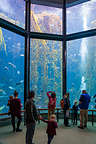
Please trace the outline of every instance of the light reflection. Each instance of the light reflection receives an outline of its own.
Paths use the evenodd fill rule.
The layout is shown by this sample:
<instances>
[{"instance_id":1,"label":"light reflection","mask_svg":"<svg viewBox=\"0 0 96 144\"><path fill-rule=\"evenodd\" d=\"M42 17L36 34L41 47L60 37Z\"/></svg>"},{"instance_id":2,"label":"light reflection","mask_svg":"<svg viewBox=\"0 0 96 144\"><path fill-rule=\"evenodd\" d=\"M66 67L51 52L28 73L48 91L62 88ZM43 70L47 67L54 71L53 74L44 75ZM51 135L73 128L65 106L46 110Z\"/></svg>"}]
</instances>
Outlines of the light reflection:
<instances>
[{"instance_id":1,"label":"light reflection","mask_svg":"<svg viewBox=\"0 0 96 144\"><path fill-rule=\"evenodd\" d=\"M81 58L83 65L85 63L85 59L87 54L87 46L86 39L82 39L81 46L80 50L81 48Z\"/></svg>"},{"instance_id":2,"label":"light reflection","mask_svg":"<svg viewBox=\"0 0 96 144\"><path fill-rule=\"evenodd\" d=\"M87 7L85 6L87 5L83 5L81 9L82 13L81 11L81 14L83 17L82 16L83 20L83 29L86 30L88 29L87 22L88 17L90 13L90 9Z\"/></svg>"},{"instance_id":3,"label":"light reflection","mask_svg":"<svg viewBox=\"0 0 96 144\"><path fill-rule=\"evenodd\" d=\"M80 47L81 51L81 68L82 72L86 71L86 63L87 49L87 40L86 39L82 39L81 44L81 49ZM90 12L88 9L89 8L84 6L86 5L83 5L82 8L83 22L83 29L84 31L88 29L88 25L87 27L88 22L88 20L87 22L88 16ZM85 76L82 76L81 81L81 88L79 89L83 90L86 89Z\"/></svg>"},{"instance_id":4,"label":"light reflection","mask_svg":"<svg viewBox=\"0 0 96 144\"><path fill-rule=\"evenodd\" d=\"M86 77L82 76L81 83L81 90L86 90L86 87L85 78Z\"/></svg>"}]
</instances>

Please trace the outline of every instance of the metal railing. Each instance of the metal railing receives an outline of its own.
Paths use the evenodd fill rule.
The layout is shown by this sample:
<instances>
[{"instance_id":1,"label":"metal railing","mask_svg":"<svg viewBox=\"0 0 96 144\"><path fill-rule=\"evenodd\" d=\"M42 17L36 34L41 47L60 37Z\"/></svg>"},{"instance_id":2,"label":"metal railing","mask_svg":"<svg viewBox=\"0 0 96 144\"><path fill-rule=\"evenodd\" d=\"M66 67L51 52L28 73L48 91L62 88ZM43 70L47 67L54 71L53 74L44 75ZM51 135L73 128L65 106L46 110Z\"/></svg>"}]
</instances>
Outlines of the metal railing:
<instances>
[{"instance_id":1,"label":"metal railing","mask_svg":"<svg viewBox=\"0 0 96 144\"><path fill-rule=\"evenodd\" d=\"M59 122L59 119L64 119L63 112L64 111L60 108L56 108L55 111L56 116L57 118L57 122ZM92 126L93 126L95 121L95 117L96 117L94 113L96 112L96 110L89 110L87 111L92 113L90 114L91 120L90 121L92 122ZM48 108L40 108L38 109L37 109L39 114L42 115L44 115L48 113ZM0 117L5 116L9 115L7 114L9 113L0 113ZM73 120L72 119L72 109L70 109L70 115L69 119ZM24 110L20 111L23 113L26 111ZM45 111L43 114L42 111ZM61 113L62 116L60 116ZM79 110L78 109L78 111L79 111ZM79 114L78 113L78 115L79 115ZM5 117L5 119L6 119L6 118Z\"/></svg>"}]
</instances>

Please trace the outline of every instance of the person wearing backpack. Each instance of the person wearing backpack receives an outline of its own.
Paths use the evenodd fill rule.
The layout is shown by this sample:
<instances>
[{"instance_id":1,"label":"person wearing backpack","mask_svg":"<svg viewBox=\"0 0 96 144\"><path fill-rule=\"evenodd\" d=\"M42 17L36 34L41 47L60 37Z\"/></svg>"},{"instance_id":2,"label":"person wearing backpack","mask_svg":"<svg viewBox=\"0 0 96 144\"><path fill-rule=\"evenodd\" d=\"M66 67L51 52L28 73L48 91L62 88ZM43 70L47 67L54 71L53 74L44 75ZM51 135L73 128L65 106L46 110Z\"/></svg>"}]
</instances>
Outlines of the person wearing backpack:
<instances>
[{"instance_id":1,"label":"person wearing backpack","mask_svg":"<svg viewBox=\"0 0 96 144\"><path fill-rule=\"evenodd\" d=\"M26 101L25 106L25 113L26 127L27 128L26 133L26 144L33 144L33 138L35 129L36 121L38 120L38 116L35 104L34 105L34 100L33 100L35 95L34 91L30 91L29 94L29 99Z\"/></svg>"},{"instance_id":2,"label":"person wearing backpack","mask_svg":"<svg viewBox=\"0 0 96 144\"><path fill-rule=\"evenodd\" d=\"M12 108L13 106L12 114L13 112L12 120L13 130L15 133L15 118L16 116L18 120L17 125L16 132L21 132L22 130L21 128L20 130L21 120L22 122L21 108L22 106L20 98L18 98L18 93L15 89L14 93L14 97L12 101Z\"/></svg>"}]
</instances>

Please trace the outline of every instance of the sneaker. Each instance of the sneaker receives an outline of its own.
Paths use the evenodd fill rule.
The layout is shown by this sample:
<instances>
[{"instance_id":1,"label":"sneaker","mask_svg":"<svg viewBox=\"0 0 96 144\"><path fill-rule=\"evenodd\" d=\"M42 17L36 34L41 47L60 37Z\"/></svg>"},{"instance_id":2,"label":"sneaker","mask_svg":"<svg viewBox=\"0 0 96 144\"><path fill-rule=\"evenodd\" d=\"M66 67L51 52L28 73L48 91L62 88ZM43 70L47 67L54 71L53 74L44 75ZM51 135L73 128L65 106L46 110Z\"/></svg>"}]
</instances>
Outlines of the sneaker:
<instances>
[{"instance_id":1,"label":"sneaker","mask_svg":"<svg viewBox=\"0 0 96 144\"><path fill-rule=\"evenodd\" d=\"M83 129L85 128L82 126L78 126L78 128Z\"/></svg>"},{"instance_id":2,"label":"sneaker","mask_svg":"<svg viewBox=\"0 0 96 144\"><path fill-rule=\"evenodd\" d=\"M87 125L84 125L84 128L87 128Z\"/></svg>"},{"instance_id":3,"label":"sneaker","mask_svg":"<svg viewBox=\"0 0 96 144\"><path fill-rule=\"evenodd\" d=\"M67 124L69 125L64 125L67 127L71 127L71 125Z\"/></svg>"},{"instance_id":4,"label":"sneaker","mask_svg":"<svg viewBox=\"0 0 96 144\"><path fill-rule=\"evenodd\" d=\"M23 130L21 129L16 129L16 132L21 132Z\"/></svg>"}]
</instances>

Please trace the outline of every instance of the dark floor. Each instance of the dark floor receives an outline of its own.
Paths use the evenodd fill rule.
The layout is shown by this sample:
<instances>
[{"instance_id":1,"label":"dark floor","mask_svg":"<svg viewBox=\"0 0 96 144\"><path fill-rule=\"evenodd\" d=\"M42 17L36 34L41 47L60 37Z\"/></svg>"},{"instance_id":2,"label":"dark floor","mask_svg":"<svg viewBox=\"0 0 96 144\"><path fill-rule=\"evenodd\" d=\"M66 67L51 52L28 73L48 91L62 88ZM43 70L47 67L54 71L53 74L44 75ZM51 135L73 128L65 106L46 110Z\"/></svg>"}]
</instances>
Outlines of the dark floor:
<instances>
[{"instance_id":1,"label":"dark floor","mask_svg":"<svg viewBox=\"0 0 96 144\"><path fill-rule=\"evenodd\" d=\"M88 128L87 128L83 130L77 128L77 126L70 125L72 126L67 128L63 126L63 121L59 121L58 125L57 134L54 138L52 142L52 144L96 144L96 125L95 123L93 127L92 128L91 123L88 123ZM0 144L25 144L25 140L26 128L22 122L21 128L22 126L23 131L22 132L14 133L13 134L11 125L8 126L0 127ZM47 144L46 126L46 124L42 122L39 124L37 123L36 129L34 137L34 143L37 144ZM79 125L79 122L78 123Z\"/></svg>"}]
</instances>

